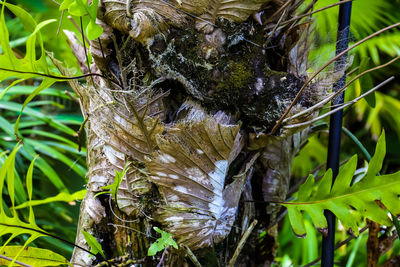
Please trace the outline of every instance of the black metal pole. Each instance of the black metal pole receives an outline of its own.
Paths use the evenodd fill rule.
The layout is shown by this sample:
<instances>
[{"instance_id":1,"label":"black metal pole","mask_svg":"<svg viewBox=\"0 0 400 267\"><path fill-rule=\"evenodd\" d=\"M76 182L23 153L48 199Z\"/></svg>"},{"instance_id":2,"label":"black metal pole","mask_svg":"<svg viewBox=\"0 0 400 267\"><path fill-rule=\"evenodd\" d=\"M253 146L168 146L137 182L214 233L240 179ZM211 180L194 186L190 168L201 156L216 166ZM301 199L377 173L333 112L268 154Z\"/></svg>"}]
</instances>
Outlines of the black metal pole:
<instances>
[{"instance_id":1,"label":"black metal pole","mask_svg":"<svg viewBox=\"0 0 400 267\"><path fill-rule=\"evenodd\" d=\"M343 112L341 110L331 115L330 120L329 139L328 148L327 169L331 168L333 173L333 182L338 174L339 166L340 147L341 139L341 133ZM323 237L321 265L323 267L332 267L334 264L335 218L334 214L329 211L325 211L325 215L328 223L328 235ZM348 48L348 40L351 12L352 2L348 2L340 5L338 25L336 55ZM335 61L335 72L344 70L347 60L347 53ZM344 86L346 81L346 75L343 75L338 82L333 85L333 90L335 91ZM344 93L342 93L331 102L335 105L343 103L344 97Z\"/></svg>"}]
</instances>

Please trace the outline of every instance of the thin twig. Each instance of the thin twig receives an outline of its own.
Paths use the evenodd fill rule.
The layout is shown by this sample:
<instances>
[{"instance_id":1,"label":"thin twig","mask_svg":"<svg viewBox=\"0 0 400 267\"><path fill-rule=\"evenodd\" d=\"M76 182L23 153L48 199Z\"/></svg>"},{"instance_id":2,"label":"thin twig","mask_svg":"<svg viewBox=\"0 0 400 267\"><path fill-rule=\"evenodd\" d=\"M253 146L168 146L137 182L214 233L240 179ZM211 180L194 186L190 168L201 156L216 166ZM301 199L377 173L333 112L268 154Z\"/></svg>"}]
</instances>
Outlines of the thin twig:
<instances>
[{"instance_id":1,"label":"thin twig","mask_svg":"<svg viewBox=\"0 0 400 267\"><path fill-rule=\"evenodd\" d=\"M336 108L318 117L308 121L296 124L289 125L285 126L283 126L284 129L288 129L293 128L302 127L310 125L315 122L328 116L337 112L338 111L343 109L355 103L368 95L373 92L377 90L395 78L394 75L383 82L368 91L367 92L352 100L340 105Z\"/></svg>"},{"instance_id":2,"label":"thin twig","mask_svg":"<svg viewBox=\"0 0 400 267\"><path fill-rule=\"evenodd\" d=\"M81 151L81 147L82 141L81 139L83 131L84 131L84 127L88 120L89 116L88 114L84 119L84 120L81 124L79 129L76 134L76 135L78 139L78 149L79 153Z\"/></svg>"},{"instance_id":3,"label":"thin twig","mask_svg":"<svg viewBox=\"0 0 400 267\"><path fill-rule=\"evenodd\" d=\"M300 186L301 185L306 181L309 176L308 174L300 179L299 180L294 186L290 188L287 194L289 196L296 192ZM310 173L315 174L317 172L326 165L326 162L324 162L313 169Z\"/></svg>"},{"instance_id":4,"label":"thin twig","mask_svg":"<svg viewBox=\"0 0 400 267\"><path fill-rule=\"evenodd\" d=\"M83 33L81 29L75 21L71 16L68 16L68 18L77 29L82 35ZM85 35L83 35L85 40L86 40L87 43L89 43L89 41Z\"/></svg>"},{"instance_id":5,"label":"thin twig","mask_svg":"<svg viewBox=\"0 0 400 267\"><path fill-rule=\"evenodd\" d=\"M122 82L122 85L124 89L128 89L127 79L125 69L123 68L122 61L122 56L119 49L117 42L117 41L114 35L112 35L111 38L113 42L116 54L116 56L118 64L120 71L120 75L119 75Z\"/></svg>"},{"instance_id":6,"label":"thin twig","mask_svg":"<svg viewBox=\"0 0 400 267\"><path fill-rule=\"evenodd\" d=\"M353 239L357 237L353 235L335 245L335 250L336 250L344 245L348 243ZM311 262L303 266L304 267L309 267L316 264L317 263L321 260L321 257L319 257L317 258ZM368 229L368 226L366 226L359 230L359 235Z\"/></svg>"},{"instance_id":7,"label":"thin twig","mask_svg":"<svg viewBox=\"0 0 400 267\"><path fill-rule=\"evenodd\" d=\"M242 237L234 253L234 254L229 263L229 267L233 267L240 253L248 238L254 228L258 222L256 219L255 219L246 231Z\"/></svg>"},{"instance_id":8,"label":"thin twig","mask_svg":"<svg viewBox=\"0 0 400 267\"><path fill-rule=\"evenodd\" d=\"M87 66L88 68L88 72L91 72L90 64L89 61L88 52L86 48L86 41L87 39L83 31L83 23L82 16L80 16L80 23L82 39L84 51L86 59ZM90 76L90 78L93 84L94 87L95 85L95 84L92 76ZM87 41L88 43L90 42L88 41Z\"/></svg>"},{"instance_id":9,"label":"thin twig","mask_svg":"<svg viewBox=\"0 0 400 267\"><path fill-rule=\"evenodd\" d=\"M291 2L292 1L288 1L284 4L274 13L269 18L265 23L267 24L273 21L277 15L282 13L283 9L285 9ZM279 26L278 23L275 25Z\"/></svg>"},{"instance_id":10,"label":"thin twig","mask_svg":"<svg viewBox=\"0 0 400 267\"><path fill-rule=\"evenodd\" d=\"M65 94L71 98L71 100L72 100L77 103L80 104L80 103L79 99L72 95L69 91L65 90L64 93Z\"/></svg>"},{"instance_id":11,"label":"thin twig","mask_svg":"<svg viewBox=\"0 0 400 267\"><path fill-rule=\"evenodd\" d=\"M122 225L111 223L106 224L109 226L119 227L131 230L135 232L143 235L149 238L151 238L155 240L157 239L157 238L145 233L131 227L130 227L123 225Z\"/></svg>"},{"instance_id":12,"label":"thin twig","mask_svg":"<svg viewBox=\"0 0 400 267\"><path fill-rule=\"evenodd\" d=\"M397 56L397 57L393 59L388 62L383 64L367 70L359 74L353 78L341 88L320 102L311 107L283 120L284 123L299 117L305 114L309 114L310 113L316 109L323 106L327 103L332 99L337 96L343 91L351 84L358 79L368 73L385 67L393 63L399 59L400 59L400 56Z\"/></svg>"},{"instance_id":13,"label":"thin twig","mask_svg":"<svg viewBox=\"0 0 400 267\"><path fill-rule=\"evenodd\" d=\"M160 260L158 264L157 263L157 267L161 267L164 261L166 255L167 249L167 247L166 247L163 252Z\"/></svg>"},{"instance_id":14,"label":"thin twig","mask_svg":"<svg viewBox=\"0 0 400 267\"><path fill-rule=\"evenodd\" d=\"M296 96L288 107L285 112L277 122L269 134L269 135L273 135L277 131L279 127L290 111L297 102L305 88L309 85L314 78L328 66L333 62L335 61L351 50L370 39L383 32L394 28L400 26L400 22L397 23L392 25L391 25L380 30L366 37L348 48L331 59L326 63L319 69L309 78L308 78L304 84L300 89Z\"/></svg>"},{"instance_id":15,"label":"thin twig","mask_svg":"<svg viewBox=\"0 0 400 267\"><path fill-rule=\"evenodd\" d=\"M62 5L60 3L55 0L51 0L52 2L59 6Z\"/></svg>"},{"instance_id":16,"label":"thin twig","mask_svg":"<svg viewBox=\"0 0 400 267\"><path fill-rule=\"evenodd\" d=\"M140 219L130 220L126 220L122 218L119 217L114 211L112 207L111 197L109 197L109 206L110 210L115 217L119 220L125 223L129 223L136 222ZM119 209L118 204L118 203L119 202L115 201L117 205L118 210Z\"/></svg>"},{"instance_id":17,"label":"thin twig","mask_svg":"<svg viewBox=\"0 0 400 267\"><path fill-rule=\"evenodd\" d=\"M23 74L30 74L39 76L44 77L56 79L61 81L74 80L91 76L97 76L105 79L108 78L98 73L89 73L81 75L68 77L52 75L51 74L47 74L36 72L26 71L14 70L0 67L0 70ZM117 82L113 80L111 80L114 84L121 88L121 85Z\"/></svg>"},{"instance_id":18,"label":"thin twig","mask_svg":"<svg viewBox=\"0 0 400 267\"><path fill-rule=\"evenodd\" d=\"M65 10L62 10L62 12L60 18L59 24L57 29L57 33L56 34L58 38L58 36L62 25L62 21L64 16Z\"/></svg>"},{"instance_id":19,"label":"thin twig","mask_svg":"<svg viewBox=\"0 0 400 267\"><path fill-rule=\"evenodd\" d=\"M182 246L186 249L187 255L192 262L196 267L202 267L202 266L195 255L194 254L187 246L184 245Z\"/></svg>"},{"instance_id":20,"label":"thin twig","mask_svg":"<svg viewBox=\"0 0 400 267\"><path fill-rule=\"evenodd\" d=\"M17 260L14 261L17 265L18 264L25 267L33 267L33 266L23 263ZM13 259L6 256L0 254L0 258L4 259L11 262L14 260Z\"/></svg>"},{"instance_id":21,"label":"thin twig","mask_svg":"<svg viewBox=\"0 0 400 267\"><path fill-rule=\"evenodd\" d=\"M355 1L353 0L344 0L337 3L332 4L308 13L303 14L292 18L286 21L281 22L281 25L283 25L296 21L305 17L310 16L316 13L323 11L332 7L334 7L348 2Z\"/></svg>"}]
</instances>

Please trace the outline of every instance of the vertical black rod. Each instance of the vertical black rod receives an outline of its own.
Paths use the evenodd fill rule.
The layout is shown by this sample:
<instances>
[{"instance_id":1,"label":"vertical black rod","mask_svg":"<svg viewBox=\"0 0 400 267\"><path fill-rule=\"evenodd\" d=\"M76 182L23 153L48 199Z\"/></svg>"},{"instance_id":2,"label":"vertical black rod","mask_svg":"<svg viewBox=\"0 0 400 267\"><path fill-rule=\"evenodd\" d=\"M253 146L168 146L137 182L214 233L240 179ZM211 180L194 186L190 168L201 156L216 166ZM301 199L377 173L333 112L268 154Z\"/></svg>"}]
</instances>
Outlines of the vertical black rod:
<instances>
[{"instance_id":1,"label":"vertical black rod","mask_svg":"<svg viewBox=\"0 0 400 267\"><path fill-rule=\"evenodd\" d=\"M329 139L328 148L327 169L331 168L333 172L333 182L338 174L339 166L340 147L341 139L341 133L343 112L341 110L331 115L330 120ZM325 215L328 223L328 234L325 238L323 236L321 266L324 267L331 267L334 265L335 227L335 217L333 213L329 211L325 211ZM348 48L348 40L351 12L352 2L348 2L340 5L338 26L336 54L338 54ZM344 70L347 60L347 53L335 61L335 72L342 71ZM344 74L340 79L340 80L333 85L333 90L336 91L344 86L346 81L346 75ZM332 104L335 105L343 103L344 97L344 92L332 101Z\"/></svg>"}]
</instances>

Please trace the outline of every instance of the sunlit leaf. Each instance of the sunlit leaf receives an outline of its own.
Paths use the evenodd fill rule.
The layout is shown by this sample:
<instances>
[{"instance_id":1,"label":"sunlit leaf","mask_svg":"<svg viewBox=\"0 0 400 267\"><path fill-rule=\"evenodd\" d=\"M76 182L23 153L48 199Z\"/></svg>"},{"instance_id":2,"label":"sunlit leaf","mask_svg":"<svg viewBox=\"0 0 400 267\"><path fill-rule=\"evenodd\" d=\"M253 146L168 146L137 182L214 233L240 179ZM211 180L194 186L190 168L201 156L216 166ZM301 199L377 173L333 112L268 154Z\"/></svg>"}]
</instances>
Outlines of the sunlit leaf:
<instances>
[{"instance_id":1,"label":"sunlit leaf","mask_svg":"<svg viewBox=\"0 0 400 267\"><path fill-rule=\"evenodd\" d=\"M157 239L154 243L152 243L148 250L148 256L153 256L157 254L159 252L170 246L175 247L173 248L178 249L178 247L177 243L173 240L172 236L173 235L162 230L157 227L153 227L155 231L161 234L161 237Z\"/></svg>"},{"instance_id":2,"label":"sunlit leaf","mask_svg":"<svg viewBox=\"0 0 400 267\"><path fill-rule=\"evenodd\" d=\"M0 237L11 234L5 242L4 241L0 250L0 253L2 253L7 244L20 235L26 234L30 237L26 241L24 245L25 246L32 242L36 239L43 236L48 234L36 225L35 219L32 207L29 205L29 217L28 222L21 221L14 209L10 216L6 213L4 208L3 193L0 198ZM0 169L0 192L4 192L3 191L4 184L6 177L9 185L14 176L10 176L10 170L14 171L15 158L17 151L22 147L18 144L7 158L3 164ZM32 195L32 180L33 170L35 159L31 162L26 177L26 185L28 193L28 198L30 202ZM10 197L13 204L14 199L14 195L10 193ZM22 254L22 250L18 252ZM16 257L19 256L17 252Z\"/></svg>"},{"instance_id":3,"label":"sunlit leaf","mask_svg":"<svg viewBox=\"0 0 400 267\"><path fill-rule=\"evenodd\" d=\"M33 247L15 246L7 246L2 249L2 255L9 258L17 260L25 264L33 266L56 266L70 264L68 260L65 257L50 250ZM0 265L9 265L11 262L0 258ZM14 265L21 266L16 264Z\"/></svg>"},{"instance_id":4,"label":"sunlit leaf","mask_svg":"<svg viewBox=\"0 0 400 267\"><path fill-rule=\"evenodd\" d=\"M63 192L62 192L57 195L53 197L49 197L45 199L41 200L33 200L24 203L15 207L15 209L21 209L30 206L34 206L41 205L49 203L58 202L71 202L78 201L83 199L87 191L86 189L70 194Z\"/></svg>"},{"instance_id":5,"label":"sunlit leaf","mask_svg":"<svg viewBox=\"0 0 400 267\"><path fill-rule=\"evenodd\" d=\"M96 239L96 238L92 236L92 235L87 232L83 230L81 230L82 233L87 243L91 248L90 252L96 255L99 253L105 258L105 255L100 244Z\"/></svg>"},{"instance_id":6,"label":"sunlit leaf","mask_svg":"<svg viewBox=\"0 0 400 267\"><path fill-rule=\"evenodd\" d=\"M385 211L381 209L375 200L380 200L383 204L391 213L396 215L400 214L400 209L398 193L400 190L400 172L379 176L378 173L380 171L385 153L385 136L383 132L377 145L376 151L369 165L367 174L362 180L350 186L354 174L357 161L356 155L351 158L340 171L331 191L329 185L331 180L325 175L322 182L325 186L320 186L309 195L304 193L300 194L298 199L283 204L288 210L291 223L296 234L300 236L306 234L303 219L302 211L307 212L311 217L316 227L323 229L327 227L327 223L324 214L324 210L331 210L338 218L346 228L351 228L354 233L358 236L358 227L362 223L362 219L366 218L385 225L391 225L392 222ZM312 174L303 187L309 190L314 183Z\"/></svg>"}]
</instances>

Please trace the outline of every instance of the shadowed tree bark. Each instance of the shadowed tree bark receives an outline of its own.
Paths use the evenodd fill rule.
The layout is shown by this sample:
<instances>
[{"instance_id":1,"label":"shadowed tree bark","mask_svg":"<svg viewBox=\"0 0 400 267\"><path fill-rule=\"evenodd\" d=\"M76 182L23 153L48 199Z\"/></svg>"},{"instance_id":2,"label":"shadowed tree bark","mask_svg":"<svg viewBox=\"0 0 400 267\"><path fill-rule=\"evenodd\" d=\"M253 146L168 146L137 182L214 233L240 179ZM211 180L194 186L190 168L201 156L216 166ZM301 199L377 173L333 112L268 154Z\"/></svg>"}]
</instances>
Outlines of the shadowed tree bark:
<instances>
[{"instance_id":1,"label":"shadowed tree bark","mask_svg":"<svg viewBox=\"0 0 400 267\"><path fill-rule=\"evenodd\" d=\"M98 24L105 30L100 39L90 42L90 52L94 60L89 72L102 74L105 78L93 76L83 85L71 80L71 85L80 98L82 112L88 119L86 125L87 135L88 193L81 205L77 244L89 248L80 230L88 231L99 240L108 258L125 266L136 263L155 267L159 262L171 266L228 266L242 237L253 222L257 221L237 259L230 263L239 266L269 266L273 261L277 246L275 240L277 234L276 221L280 208L277 203L285 200L290 180L290 171L292 159L308 136L309 128L280 128L274 135L268 134L306 81L307 59L309 45L310 23L285 22L298 14L310 11L312 6L302 5L303 0L102 0L99 6ZM295 114L320 101L327 92L314 81L306 89L288 116ZM147 257L147 250L157 237L154 226L172 234L180 249L168 248L161 257L162 252L153 257ZM66 31L70 44L84 73L88 73L84 48L73 33ZM116 196L95 194L104 191L102 187L114 183L115 171L122 171L126 165L128 170L121 182ZM87 266L99 264L99 259L89 258L86 252L76 249L71 260L74 264ZM299 118L285 123L293 124L310 119L314 114L307 113Z\"/></svg>"}]
</instances>

